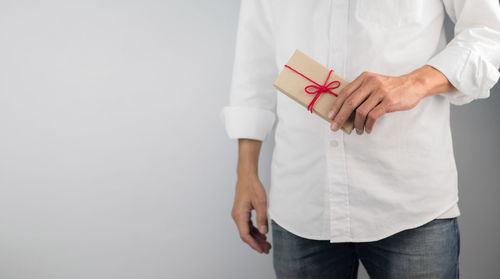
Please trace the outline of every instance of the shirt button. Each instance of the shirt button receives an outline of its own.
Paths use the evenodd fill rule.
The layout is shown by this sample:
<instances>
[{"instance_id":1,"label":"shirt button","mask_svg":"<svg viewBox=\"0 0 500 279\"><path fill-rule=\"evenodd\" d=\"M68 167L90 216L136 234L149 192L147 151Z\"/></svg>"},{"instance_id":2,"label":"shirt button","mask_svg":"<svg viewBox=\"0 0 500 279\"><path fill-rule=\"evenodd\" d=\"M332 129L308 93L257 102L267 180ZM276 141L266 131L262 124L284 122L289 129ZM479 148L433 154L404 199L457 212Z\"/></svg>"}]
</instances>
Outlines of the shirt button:
<instances>
[{"instance_id":1,"label":"shirt button","mask_svg":"<svg viewBox=\"0 0 500 279\"><path fill-rule=\"evenodd\" d=\"M333 147L337 147L338 145L338 141L336 140L331 140L330 142L330 146Z\"/></svg>"}]
</instances>

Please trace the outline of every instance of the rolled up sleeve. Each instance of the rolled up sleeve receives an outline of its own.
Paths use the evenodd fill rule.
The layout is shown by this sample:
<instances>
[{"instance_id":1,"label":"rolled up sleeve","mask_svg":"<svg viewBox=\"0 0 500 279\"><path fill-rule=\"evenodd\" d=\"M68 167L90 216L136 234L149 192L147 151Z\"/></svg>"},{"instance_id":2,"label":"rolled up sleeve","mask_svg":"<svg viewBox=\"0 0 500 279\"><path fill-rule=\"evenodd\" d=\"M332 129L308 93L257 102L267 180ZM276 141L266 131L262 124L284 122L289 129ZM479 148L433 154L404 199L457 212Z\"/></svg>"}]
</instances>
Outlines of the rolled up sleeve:
<instances>
[{"instance_id":1,"label":"rolled up sleeve","mask_svg":"<svg viewBox=\"0 0 500 279\"><path fill-rule=\"evenodd\" d=\"M272 84L278 73L275 61L275 54L274 39L272 31L272 20L268 2L263 0L241 0L237 32L235 53L230 91L230 100L228 105L223 107L219 114L224 123L227 134L230 138L247 138L263 141L271 130L275 121L275 108L277 95Z\"/></svg>"},{"instance_id":2,"label":"rolled up sleeve","mask_svg":"<svg viewBox=\"0 0 500 279\"><path fill-rule=\"evenodd\" d=\"M500 76L498 69L500 65L500 8L498 0L443 0L444 6L450 18L455 24L454 37L445 48L432 57L426 64L435 68L446 76L455 89L440 94L448 99L451 104L458 105L466 104L476 99L481 99L489 97L491 88L495 85Z\"/></svg>"}]
</instances>

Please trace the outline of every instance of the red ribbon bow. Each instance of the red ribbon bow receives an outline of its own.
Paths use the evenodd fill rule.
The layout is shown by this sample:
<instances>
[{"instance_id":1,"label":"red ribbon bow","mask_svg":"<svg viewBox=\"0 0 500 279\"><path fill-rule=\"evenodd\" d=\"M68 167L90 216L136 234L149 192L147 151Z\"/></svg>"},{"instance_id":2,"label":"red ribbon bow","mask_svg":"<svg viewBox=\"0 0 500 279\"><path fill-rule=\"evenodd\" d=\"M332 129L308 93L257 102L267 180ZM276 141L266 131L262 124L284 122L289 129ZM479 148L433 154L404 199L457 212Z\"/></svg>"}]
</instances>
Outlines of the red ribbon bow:
<instances>
[{"instance_id":1,"label":"red ribbon bow","mask_svg":"<svg viewBox=\"0 0 500 279\"><path fill-rule=\"evenodd\" d=\"M321 85L289 66L287 65L284 66L292 70L306 79L313 83L313 85L309 85L304 88L304 91L309 94L315 94L315 96L311 102L309 104L307 108L312 114L313 112L313 107L315 103L322 93L325 92L332 94L338 97L338 95L332 91L330 90L338 88L340 85L340 81L335 80L327 84L333 70L330 70L330 71L323 85ZM314 91L309 91L310 87L314 89ZM332 85L335 84L337 85Z\"/></svg>"}]
</instances>

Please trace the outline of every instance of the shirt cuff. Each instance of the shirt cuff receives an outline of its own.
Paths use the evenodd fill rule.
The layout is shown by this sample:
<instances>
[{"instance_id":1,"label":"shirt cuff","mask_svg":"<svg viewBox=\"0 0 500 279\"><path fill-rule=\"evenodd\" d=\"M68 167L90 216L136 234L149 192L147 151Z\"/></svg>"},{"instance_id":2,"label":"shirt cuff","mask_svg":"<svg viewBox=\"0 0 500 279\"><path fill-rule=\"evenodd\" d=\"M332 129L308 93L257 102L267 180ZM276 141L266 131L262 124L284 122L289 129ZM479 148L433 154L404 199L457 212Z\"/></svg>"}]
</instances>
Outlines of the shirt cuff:
<instances>
[{"instance_id":1,"label":"shirt cuff","mask_svg":"<svg viewBox=\"0 0 500 279\"><path fill-rule=\"evenodd\" d=\"M469 49L458 46L448 46L429 60L426 64L435 68L445 75L451 83L456 89L439 94L448 99L453 105L461 105L466 104L475 99L486 98L490 96L490 90L498 80L500 76L499 70L475 52Z\"/></svg>"},{"instance_id":2,"label":"shirt cuff","mask_svg":"<svg viewBox=\"0 0 500 279\"><path fill-rule=\"evenodd\" d=\"M226 131L229 138L245 138L263 141L274 125L275 117L275 113L265 109L251 107L227 106L220 111L220 118L225 124Z\"/></svg>"}]
</instances>

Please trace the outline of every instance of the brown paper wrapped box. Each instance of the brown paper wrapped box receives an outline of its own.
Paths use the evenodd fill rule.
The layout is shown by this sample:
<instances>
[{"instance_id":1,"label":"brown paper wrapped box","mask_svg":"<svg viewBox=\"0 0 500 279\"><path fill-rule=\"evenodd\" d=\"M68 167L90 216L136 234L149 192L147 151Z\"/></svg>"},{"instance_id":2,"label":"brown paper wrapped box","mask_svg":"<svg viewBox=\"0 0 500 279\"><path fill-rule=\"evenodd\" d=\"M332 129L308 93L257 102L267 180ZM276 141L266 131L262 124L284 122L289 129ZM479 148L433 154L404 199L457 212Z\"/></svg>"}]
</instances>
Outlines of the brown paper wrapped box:
<instances>
[{"instance_id":1,"label":"brown paper wrapped box","mask_svg":"<svg viewBox=\"0 0 500 279\"><path fill-rule=\"evenodd\" d=\"M318 85L324 86L330 83L334 89L330 89L331 92L338 94L349 82L337 75L333 70L327 82L325 82L331 70L321 64L297 49L288 62L287 65L295 70L293 70L285 66L273 84L277 89L294 100L307 108L311 103L317 94L321 94L317 98L312 109L315 113L327 121L331 122L327 115L331 108L337 97L329 92L324 92L313 94L311 92L321 91ZM353 112L341 128L345 133L350 134L353 128L355 114ZM305 93L305 89L311 93Z\"/></svg>"}]
</instances>

